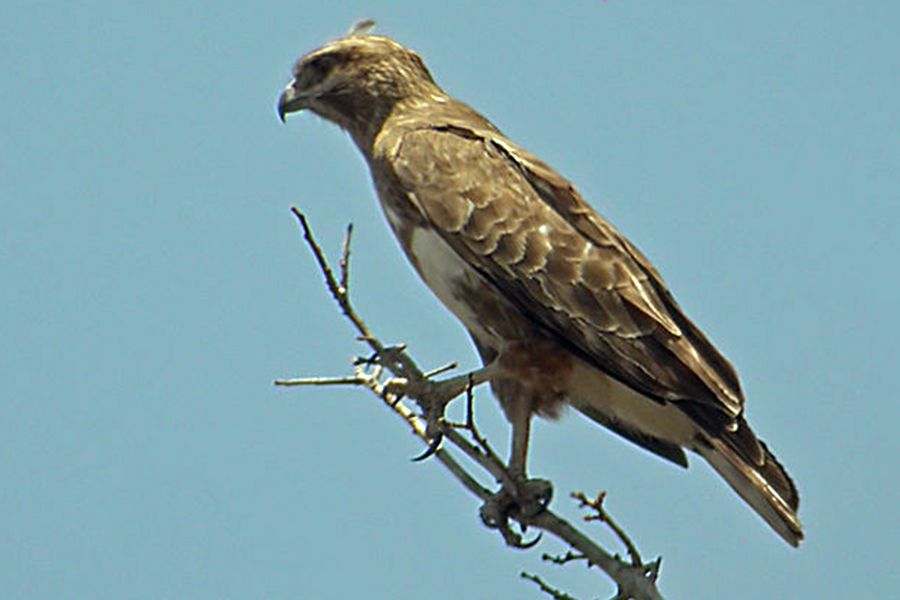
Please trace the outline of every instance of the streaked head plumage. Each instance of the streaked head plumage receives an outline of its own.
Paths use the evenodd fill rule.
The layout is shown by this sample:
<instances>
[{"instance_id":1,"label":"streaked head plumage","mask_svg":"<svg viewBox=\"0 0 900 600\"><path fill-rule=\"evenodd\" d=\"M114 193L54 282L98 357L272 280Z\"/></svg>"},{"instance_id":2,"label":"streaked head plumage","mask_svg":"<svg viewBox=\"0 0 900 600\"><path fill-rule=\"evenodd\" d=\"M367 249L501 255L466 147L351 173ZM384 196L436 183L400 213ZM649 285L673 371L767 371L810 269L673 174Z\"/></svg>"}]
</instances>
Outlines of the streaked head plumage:
<instances>
[{"instance_id":1,"label":"streaked head plumage","mask_svg":"<svg viewBox=\"0 0 900 600\"><path fill-rule=\"evenodd\" d=\"M283 121L286 114L307 109L346 128L355 120L371 118L397 101L420 92L424 89L437 87L419 55L388 37L370 34L375 21L365 20L354 25L347 34L306 54L294 64L293 79L279 98L278 112Z\"/></svg>"}]
</instances>

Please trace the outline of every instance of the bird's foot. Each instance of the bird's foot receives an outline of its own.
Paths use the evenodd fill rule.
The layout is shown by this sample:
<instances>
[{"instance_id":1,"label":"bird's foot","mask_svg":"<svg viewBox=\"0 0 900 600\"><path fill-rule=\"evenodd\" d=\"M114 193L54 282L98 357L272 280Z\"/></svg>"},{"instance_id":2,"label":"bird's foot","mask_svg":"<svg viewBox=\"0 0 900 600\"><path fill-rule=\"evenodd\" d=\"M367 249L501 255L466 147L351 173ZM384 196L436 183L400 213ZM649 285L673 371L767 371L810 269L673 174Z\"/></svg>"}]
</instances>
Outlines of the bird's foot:
<instances>
[{"instance_id":1,"label":"bird's foot","mask_svg":"<svg viewBox=\"0 0 900 600\"><path fill-rule=\"evenodd\" d=\"M433 455L439 448L442 440L445 425L444 416L446 406L454 399L463 393L474 384L469 373L437 382L429 379L396 379L388 383L386 389L399 396L406 396L416 401L423 411L423 417L426 423L426 436L430 441L429 446L424 453L416 457L412 461L422 461Z\"/></svg>"},{"instance_id":2,"label":"bird's foot","mask_svg":"<svg viewBox=\"0 0 900 600\"><path fill-rule=\"evenodd\" d=\"M541 479L517 479L511 489L505 486L487 500L480 510L481 518L486 527L498 530L503 536L507 544L513 547L525 549L532 547L539 541L540 535L528 542L523 542L522 536L511 529L510 518L518 522L522 527L523 533L528 520L538 515L547 508L552 498L553 487L549 481Z\"/></svg>"},{"instance_id":3,"label":"bird's foot","mask_svg":"<svg viewBox=\"0 0 900 600\"><path fill-rule=\"evenodd\" d=\"M471 381L467 374L437 382L426 379L415 383L407 393L411 397L416 400L423 409L423 416L426 422L426 437L431 441L427 449L412 460L417 462L427 459L438 450L442 441L445 424L444 415L446 407L450 402L469 388Z\"/></svg>"},{"instance_id":4,"label":"bird's foot","mask_svg":"<svg viewBox=\"0 0 900 600\"><path fill-rule=\"evenodd\" d=\"M376 355L366 360L370 362L376 361L398 376L386 382L384 388L384 393L394 395L398 402L404 397L412 398L422 410L422 416L426 423L426 438L430 440L429 447L423 454L413 460L418 461L426 459L435 453L439 447L446 425L444 418L445 409L449 402L478 385L489 381L496 375L497 366L493 363L471 372L439 381L432 380L431 376L444 372L451 368L455 368L455 364L449 365L427 374L420 373L405 354L405 345L382 348Z\"/></svg>"}]
</instances>

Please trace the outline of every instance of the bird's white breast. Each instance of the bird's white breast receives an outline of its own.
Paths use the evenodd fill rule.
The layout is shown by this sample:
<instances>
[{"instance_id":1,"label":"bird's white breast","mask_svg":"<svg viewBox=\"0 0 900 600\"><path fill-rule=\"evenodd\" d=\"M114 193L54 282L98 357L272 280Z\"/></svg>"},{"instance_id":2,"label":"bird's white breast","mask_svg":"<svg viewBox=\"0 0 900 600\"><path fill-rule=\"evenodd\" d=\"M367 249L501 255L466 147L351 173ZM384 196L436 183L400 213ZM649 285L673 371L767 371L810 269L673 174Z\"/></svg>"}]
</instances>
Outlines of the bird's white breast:
<instances>
[{"instance_id":1,"label":"bird's white breast","mask_svg":"<svg viewBox=\"0 0 900 600\"><path fill-rule=\"evenodd\" d=\"M470 330L477 334L481 333L482 328L471 304L466 302L462 290L480 287L483 283L480 275L469 265L432 229L419 227L413 230L410 241L410 250L420 274L427 285L445 306Z\"/></svg>"},{"instance_id":2,"label":"bird's white breast","mask_svg":"<svg viewBox=\"0 0 900 600\"><path fill-rule=\"evenodd\" d=\"M485 329L471 302L466 302L465 290L491 288L476 271L452 249L448 243L434 230L428 227L412 226L387 203L382 202L382 206L392 228L401 240L407 244L407 250L419 275L447 309L451 311L463 324L467 329L484 341L497 337Z\"/></svg>"}]
</instances>

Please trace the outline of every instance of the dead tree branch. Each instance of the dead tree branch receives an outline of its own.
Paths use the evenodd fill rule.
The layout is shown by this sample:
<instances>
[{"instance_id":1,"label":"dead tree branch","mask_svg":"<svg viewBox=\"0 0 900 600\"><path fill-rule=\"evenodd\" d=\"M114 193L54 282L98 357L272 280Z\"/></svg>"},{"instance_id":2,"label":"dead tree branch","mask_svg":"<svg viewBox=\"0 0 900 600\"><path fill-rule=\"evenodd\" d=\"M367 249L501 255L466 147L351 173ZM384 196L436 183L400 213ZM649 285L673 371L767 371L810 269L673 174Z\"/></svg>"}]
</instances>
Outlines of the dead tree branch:
<instances>
[{"instance_id":1,"label":"dead tree branch","mask_svg":"<svg viewBox=\"0 0 900 600\"><path fill-rule=\"evenodd\" d=\"M365 343L373 353L372 358L355 360L353 376L330 378L279 379L274 384L281 386L323 386L344 385L364 387L379 397L388 408L407 423L418 437L430 446L430 452L469 492L485 501L493 492L479 482L446 447L437 447L434 432L428 430L425 415L429 405L427 394L429 378L453 368L455 364L427 372L422 371L402 346L385 346L371 331L350 303L349 291L350 242L353 228L348 227L343 244L337 277L315 238L306 217L296 208L292 208L329 291L344 315L357 329L359 341ZM625 561L602 548L570 523L548 509L530 518L513 515L523 531L532 526L565 542L571 550L561 557L543 556L546 561L560 565L583 560L590 566L597 566L612 579L619 591L613 600L663 600L656 584L661 560L643 563L635 545L603 507L604 492L592 500L580 492L572 495L582 507L594 511L584 519L598 521L609 527L625 547L631 561ZM467 388L467 414L465 423L441 423L440 436L499 483L511 480L507 466L479 431L473 417L472 385ZM523 573L522 577L532 581L553 598L574 600L571 596L553 588L536 575ZM517 534L508 531L503 534L508 545L527 547ZM411 407L407 400L417 403L418 412ZM403 393L416 390L408 399Z\"/></svg>"}]
</instances>

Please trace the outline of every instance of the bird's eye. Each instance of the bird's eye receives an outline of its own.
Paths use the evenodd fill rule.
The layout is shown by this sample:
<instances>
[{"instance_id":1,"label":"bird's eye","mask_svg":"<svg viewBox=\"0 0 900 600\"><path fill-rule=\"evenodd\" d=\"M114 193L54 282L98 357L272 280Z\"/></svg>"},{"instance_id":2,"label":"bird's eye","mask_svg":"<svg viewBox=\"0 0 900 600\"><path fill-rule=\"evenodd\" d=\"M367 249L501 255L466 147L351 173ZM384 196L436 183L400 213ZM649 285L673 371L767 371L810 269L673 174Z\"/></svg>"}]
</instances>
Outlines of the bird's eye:
<instances>
[{"instance_id":1,"label":"bird's eye","mask_svg":"<svg viewBox=\"0 0 900 600\"><path fill-rule=\"evenodd\" d=\"M320 80L325 78L336 63L335 57L328 55L321 55L313 58L307 63L307 68L313 75L315 79Z\"/></svg>"}]
</instances>

